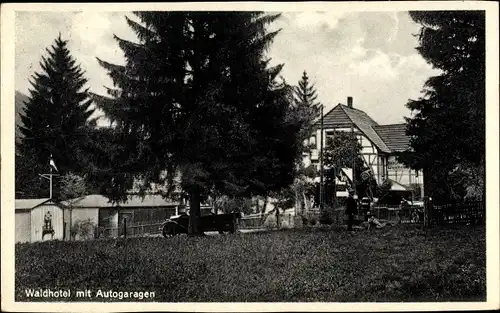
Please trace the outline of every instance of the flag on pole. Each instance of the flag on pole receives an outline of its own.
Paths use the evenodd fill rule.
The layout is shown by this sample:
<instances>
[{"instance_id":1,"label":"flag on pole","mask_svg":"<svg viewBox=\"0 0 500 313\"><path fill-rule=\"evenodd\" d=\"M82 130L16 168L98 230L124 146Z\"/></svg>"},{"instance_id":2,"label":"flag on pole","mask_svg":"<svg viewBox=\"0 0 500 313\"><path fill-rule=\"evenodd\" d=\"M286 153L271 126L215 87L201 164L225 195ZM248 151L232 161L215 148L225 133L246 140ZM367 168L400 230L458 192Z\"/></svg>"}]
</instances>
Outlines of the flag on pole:
<instances>
[{"instance_id":1,"label":"flag on pole","mask_svg":"<svg viewBox=\"0 0 500 313\"><path fill-rule=\"evenodd\" d=\"M54 167L55 171L59 171L58 170L52 157L52 153L50 156L49 166L50 165L53 169Z\"/></svg>"}]
</instances>

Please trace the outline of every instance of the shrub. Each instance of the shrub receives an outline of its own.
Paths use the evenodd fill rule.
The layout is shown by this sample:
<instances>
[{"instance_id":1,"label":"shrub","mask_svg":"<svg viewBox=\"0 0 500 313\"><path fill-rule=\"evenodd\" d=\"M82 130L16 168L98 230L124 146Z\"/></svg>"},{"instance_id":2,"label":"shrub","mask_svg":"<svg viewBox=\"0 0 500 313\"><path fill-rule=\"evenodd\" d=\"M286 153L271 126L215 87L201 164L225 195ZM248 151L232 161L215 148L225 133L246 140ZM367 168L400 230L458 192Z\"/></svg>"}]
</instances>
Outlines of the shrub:
<instances>
[{"instance_id":1,"label":"shrub","mask_svg":"<svg viewBox=\"0 0 500 313\"><path fill-rule=\"evenodd\" d=\"M269 215L265 218L264 225L263 223L264 228L269 229L275 229L276 227L276 216L274 215Z\"/></svg>"},{"instance_id":2,"label":"shrub","mask_svg":"<svg viewBox=\"0 0 500 313\"><path fill-rule=\"evenodd\" d=\"M324 211L323 211L320 216L319 221L322 224L330 225L333 224L333 220L332 215L329 211L328 209Z\"/></svg>"},{"instance_id":3,"label":"shrub","mask_svg":"<svg viewBox=\"0 0 500 313\"><path fill-rule=\"evenodd\" d=\"M94 237L94 233L96 226L94 222L89 218L90 219L82 220L77 220L72 226L70 232L71 232L71 236L73 240L77 239L77 238L81 240L91 239Z\"/></svg>"}]
</instances>

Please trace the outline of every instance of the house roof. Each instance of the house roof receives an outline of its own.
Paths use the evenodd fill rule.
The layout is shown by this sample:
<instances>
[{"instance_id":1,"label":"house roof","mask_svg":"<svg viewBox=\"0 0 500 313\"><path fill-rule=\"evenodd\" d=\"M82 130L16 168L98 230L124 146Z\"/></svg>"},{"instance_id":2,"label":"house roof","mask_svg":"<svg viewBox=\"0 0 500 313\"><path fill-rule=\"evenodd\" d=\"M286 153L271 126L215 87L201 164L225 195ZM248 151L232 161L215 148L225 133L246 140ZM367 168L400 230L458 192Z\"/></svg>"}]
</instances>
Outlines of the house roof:
<instances>
[{"instance_id":1,"label":"house roof","mask_svg":"<svg viewBox=\"0 0 500 313\"><path fill-rule=\"evenodd\" d=\"M391 150L373 128L379 125L363 111L340 104L339 104L323 116L323 128L340 128L349 127L353 124L381 151L389 154ZM316 123L317 128L321 127L319 122Z\"/></svg>"},{"instance_id":2,"label":"house roof","mask_svg":"<svg viewBox=\"0 0 500 313\"><path fill-rule=\"evenodd\" d=\"M135 195L129 196L126 202L115 203L111 203L109 199L103 195L93 194L80 199L73 204L73 207L90 208L120 207L162 207L175 206L179 203L168 200L166 200L160 195L147 195L143 198L139 196ZM63 205L68 205L70 201L63 201Z\"/></svg>"},{"instance_id":3,"label":"house roof","mask_svg":"<svg viewBox=\"0 0 500 313\"><path fill-rule=\"evenodd\" d=\"M50 200L49 198L40 198L38 199L15 199L15 209L18 210L32 209Z\"/></svg>"},{"instance_id":4,"label":"house roof","mask_svg":"<svg viewBox=\"0 0 500 313\"><path fill-rule=\"evenodd\" d=\"M406 133L406 124L393 124L391 125L377 125L373 127L377 133L380 137L392 151L404 151L409 148L410 144L410 140Z\"/></svg>"}]
</instances>

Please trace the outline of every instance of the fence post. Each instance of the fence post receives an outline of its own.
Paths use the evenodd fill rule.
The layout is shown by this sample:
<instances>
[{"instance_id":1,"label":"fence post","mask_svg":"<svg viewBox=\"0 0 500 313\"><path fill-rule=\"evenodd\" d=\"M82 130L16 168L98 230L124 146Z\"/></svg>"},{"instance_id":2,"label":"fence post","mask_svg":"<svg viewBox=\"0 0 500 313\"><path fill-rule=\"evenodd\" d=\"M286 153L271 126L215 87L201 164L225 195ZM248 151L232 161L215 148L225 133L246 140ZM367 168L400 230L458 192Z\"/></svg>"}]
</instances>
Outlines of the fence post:
<instances>
[{"instance_id":1,"label":"fence post","mask_svg":"<svg viewBox=\"0 0 500 313\"><path fill-rule=\"evenodd\" d=\"M424 227L428 227L429 225L429 217L428 206L428 202L427 197L424 197L424 209L423 207L424 218L423 223Z\"/></svg>"},{"instance_id":2,"label":"fence post","mask_svg":"<svg viewBox=\"0 0 500 313\"><path fill-rule=\"evenodd\" d=\"M124 238L128 237L127 236L127 227L126 229L127 220L128 219L124 218L123 223L124 228L123 230L124 234Z\"/></svg>"}]
</instances>

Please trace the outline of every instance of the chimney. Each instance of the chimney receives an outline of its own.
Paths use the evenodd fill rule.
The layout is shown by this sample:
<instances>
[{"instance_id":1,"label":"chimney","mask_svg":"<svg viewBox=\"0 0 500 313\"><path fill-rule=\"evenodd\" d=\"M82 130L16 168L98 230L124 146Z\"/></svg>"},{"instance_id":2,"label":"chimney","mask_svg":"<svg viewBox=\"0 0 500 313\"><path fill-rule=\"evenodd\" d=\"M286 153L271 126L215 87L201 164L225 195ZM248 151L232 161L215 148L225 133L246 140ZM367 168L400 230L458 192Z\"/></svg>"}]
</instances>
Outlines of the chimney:
<instances>
[{"instance_id":1,"label":"chimney","mask_svg":"<svg viewBox=\"0 0 500 313\"><path fill-rule=\"evenodd\" d=\"M353 106L353 98L349 96L348 98L347 96L347 106L350 108L354 107Z\"/></svg>"}]
</instances>

